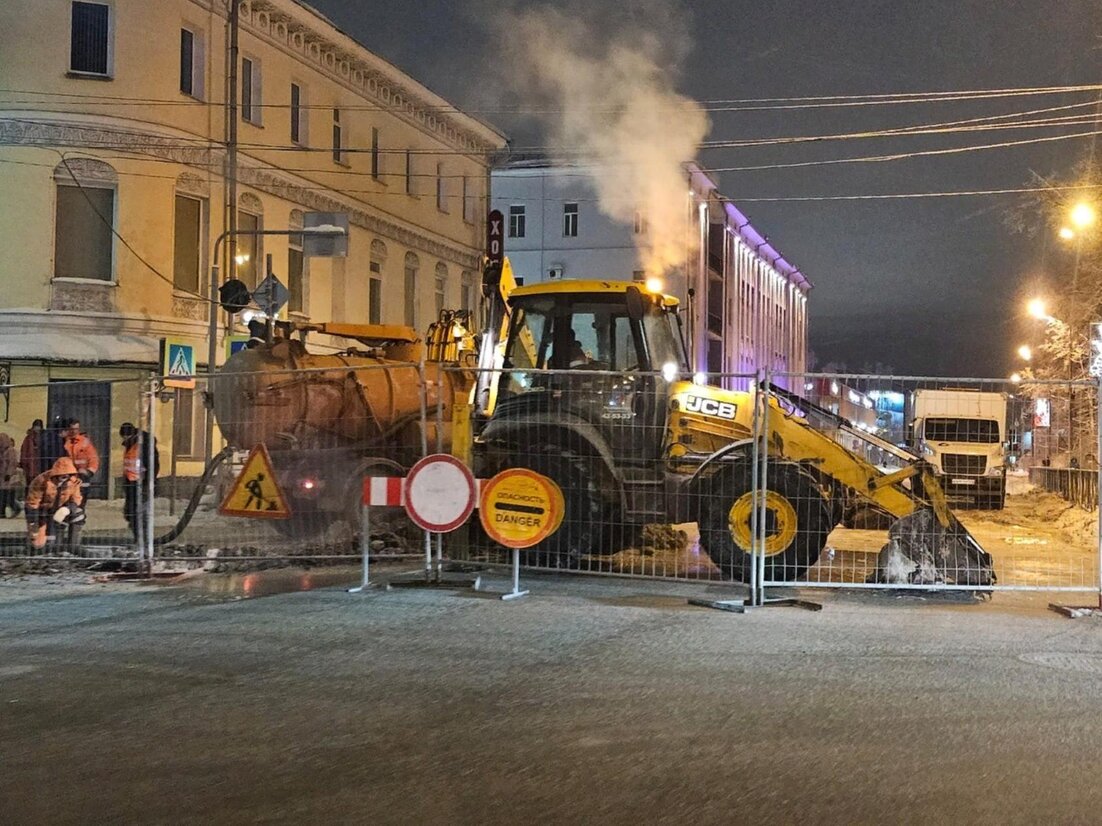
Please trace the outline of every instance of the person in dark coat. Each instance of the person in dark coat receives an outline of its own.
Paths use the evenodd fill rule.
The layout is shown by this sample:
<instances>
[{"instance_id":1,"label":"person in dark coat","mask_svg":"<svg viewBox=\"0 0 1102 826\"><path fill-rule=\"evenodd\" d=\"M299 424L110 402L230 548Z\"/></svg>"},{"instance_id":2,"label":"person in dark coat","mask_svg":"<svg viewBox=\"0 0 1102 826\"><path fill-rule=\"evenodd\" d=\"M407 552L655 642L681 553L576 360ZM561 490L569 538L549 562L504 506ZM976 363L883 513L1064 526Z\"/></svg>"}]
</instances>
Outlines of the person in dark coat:
<instances>
[{"instance_id":1,"label":"person in dark coat","mask_svg":"<svg viewBox=\"0 0 1102 826\"><path fill-rule=\"evenodd\" d=\"M138 430L131 422L125 422L120 426L119 433L124 451L123 463L124 473L124 516L136 541L141 543L149 479L148 472L148 446L150 437L147 432ZM155 480L159 474L159 451L154 439L153 444L153 471Z\"/></svg>"},{"instance_id":2,"label":"person in dark coat","mask_svg":"<svg viewBox=\"0 0 1102 826\"><path fill-rule=\"evenodd\" d=\"M50 428L44 430L40 437L40 460L44 468L52 468L58 459L66 455L64 448L64 433L69 424L69 419L60 416L56 416Z\"/></svg>"},{"instance_id":3,"label":"person in dark coat","mask_svg":"<svg viewBox=\"0 0 1102 826\"><path fill-rule=\"evenodd\" d=\"M28 486L32 480L46 470L46 466L42 459L41 444L44 427L42 419L35 419L27 433L21 445L19 463Z\"/></svg>"}]
</instances>

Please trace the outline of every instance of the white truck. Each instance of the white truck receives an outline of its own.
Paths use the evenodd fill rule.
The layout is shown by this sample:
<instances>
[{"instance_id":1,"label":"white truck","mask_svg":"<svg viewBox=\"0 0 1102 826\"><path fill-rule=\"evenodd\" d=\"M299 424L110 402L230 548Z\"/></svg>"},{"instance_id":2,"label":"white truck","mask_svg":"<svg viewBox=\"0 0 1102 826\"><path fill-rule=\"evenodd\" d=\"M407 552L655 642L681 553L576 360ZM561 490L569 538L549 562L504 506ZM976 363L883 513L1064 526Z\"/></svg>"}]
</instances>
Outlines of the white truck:
<instances>
[{"instance_id":1,"label":"white truck","mask_svg":"<svg viewBox=\"0 0 1102 826\"><path fill-rule=\"evenodd\" d=\"M967 389L921 389L915 391L913 397L914 441L923 458L935 469L948 496L953 500L970 499L979 508L1002 509L1005 501L1008 442L1007 425L1007 395L999 392L989 392Z\"/></svg>"}]
</instances>

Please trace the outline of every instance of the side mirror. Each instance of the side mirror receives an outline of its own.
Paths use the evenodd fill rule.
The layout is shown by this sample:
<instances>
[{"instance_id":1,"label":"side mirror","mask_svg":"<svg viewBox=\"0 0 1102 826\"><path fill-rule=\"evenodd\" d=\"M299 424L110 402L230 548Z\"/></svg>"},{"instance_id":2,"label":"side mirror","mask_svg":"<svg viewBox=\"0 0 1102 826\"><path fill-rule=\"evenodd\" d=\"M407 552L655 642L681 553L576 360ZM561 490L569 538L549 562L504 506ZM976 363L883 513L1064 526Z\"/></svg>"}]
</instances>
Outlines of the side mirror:
<instances>
[{"instance_id":1,"label":"side mirror","mask_svg":"<svg viewBox=\"0 0 1102 826\"><path fill-rule=\"evenodd\" d=\"M634 321L638 321L642 320L646 312L646 301L638 287L632 285L627 288L625 299L627 313L630 320Z\"/></svg>"}]
</instances>

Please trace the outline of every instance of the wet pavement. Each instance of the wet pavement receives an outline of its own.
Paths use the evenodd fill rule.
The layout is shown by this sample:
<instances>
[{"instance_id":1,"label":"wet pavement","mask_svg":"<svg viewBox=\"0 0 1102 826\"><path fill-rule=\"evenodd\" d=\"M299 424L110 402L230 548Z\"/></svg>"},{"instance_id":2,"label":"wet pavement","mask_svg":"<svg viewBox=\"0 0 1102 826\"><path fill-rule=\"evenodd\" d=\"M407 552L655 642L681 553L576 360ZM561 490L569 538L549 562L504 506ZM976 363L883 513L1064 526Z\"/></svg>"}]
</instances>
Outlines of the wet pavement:
<instances>
[{"instance_id":1,"label":"wet pavement","mask_svg":"<svg viewBox=\"0 0 1102 826\"><path fill-rule=\"evenodd\" d=\"M821 593L821 613L779 608L739 616L688 606L686 596L736 594L727 587L526 574L532 596L511 604L460 589L402 589L354 596L303 571L224 576L173 585L94 585L69 579L0 583L0 795L5 823L651 823L1092 822L1102 801L1093 754L1102 735L1102 620L1065 620L1046 610L1041 595L1000 594L982 604L956 596ZM356 579L352 568L326 575Z\"/></svg>"}]
</instances>

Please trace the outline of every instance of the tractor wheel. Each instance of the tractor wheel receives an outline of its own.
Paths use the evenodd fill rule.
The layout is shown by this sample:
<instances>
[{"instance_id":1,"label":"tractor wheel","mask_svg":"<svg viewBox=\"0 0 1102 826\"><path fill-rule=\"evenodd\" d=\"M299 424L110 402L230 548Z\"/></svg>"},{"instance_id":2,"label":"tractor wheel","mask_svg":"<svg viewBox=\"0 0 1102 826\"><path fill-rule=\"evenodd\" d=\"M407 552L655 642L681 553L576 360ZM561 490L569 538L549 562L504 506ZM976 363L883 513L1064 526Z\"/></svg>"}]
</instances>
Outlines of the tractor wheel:
<instances>
[{"instance_id":1,"label":"tractor wheel","mask_svg":"<svg viewBox=\"0 0 1102 826\"><path fill-rule=\"evenodd\" d=\"M833 526L828 504L810 477L796 465L775 462L769 466L767 475L768 489L765 494L765 541L764 580L789 581L797 579L816 562ZM762 501L752 490L752 469L750 463L739 463L711 478L703 493L699 523L701 545L725 577L745 582L751 578L752 520L756 502Z\"/></svg>"},{"instance_id":2,"label":"tractor wheel","mask_svg":"<svg viewBox=\"0 0 1102 826\"><path fill-rule=\"evenodd\" d=\"M510 462L510 466L527 468L550 478L559 486L564 498L564 517L558 530L542 542L527 550L535 564L548 567L577 568L581 558L594 554L611 553L604 545L612 518L611 510L604 503L597 487L597 476L589 462L572 454L547 452L517 456Z\"/></svg>"}]
</instances>

